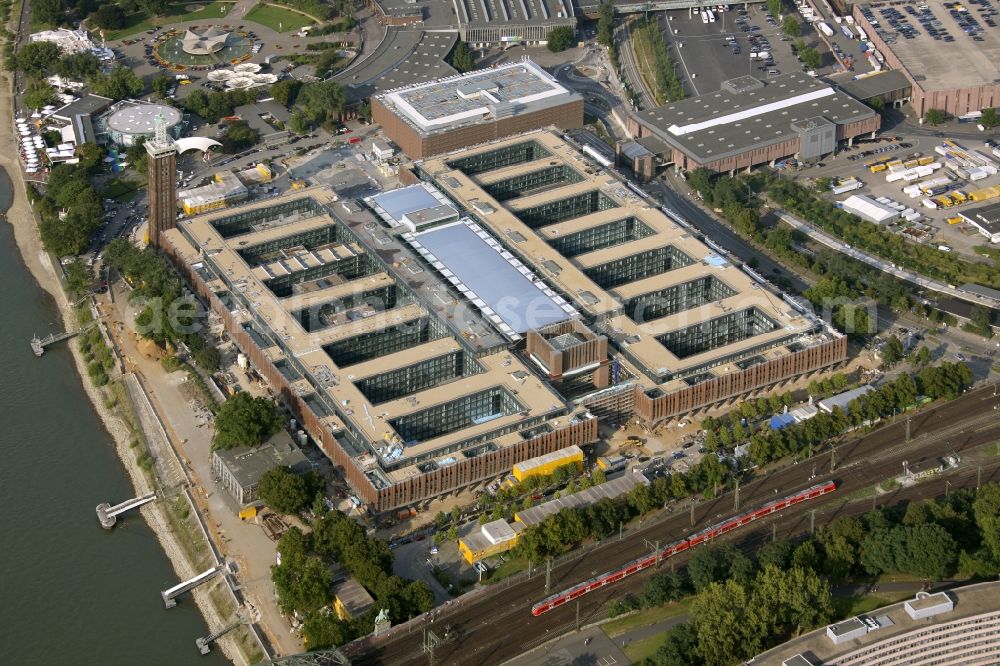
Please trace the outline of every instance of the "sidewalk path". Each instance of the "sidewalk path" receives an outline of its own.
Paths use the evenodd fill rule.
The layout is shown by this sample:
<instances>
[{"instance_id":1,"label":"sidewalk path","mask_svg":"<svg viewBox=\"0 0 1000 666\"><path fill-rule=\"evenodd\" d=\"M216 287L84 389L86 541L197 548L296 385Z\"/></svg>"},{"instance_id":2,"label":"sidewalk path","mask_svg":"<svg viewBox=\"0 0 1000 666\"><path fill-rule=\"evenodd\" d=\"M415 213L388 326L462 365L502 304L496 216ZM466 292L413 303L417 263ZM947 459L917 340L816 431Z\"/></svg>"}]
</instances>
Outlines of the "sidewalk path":
<instances>
[{"instance_id":1,"label":"sidewalk path","mask_svg":"<svg viewBox=\"0 0 1000 666\"><path fill-rule=\"evenodd\" d=\"M259 0L238 0L226 16L227 18L242 19L261 1Z\"/></svg>"}]
</instances>

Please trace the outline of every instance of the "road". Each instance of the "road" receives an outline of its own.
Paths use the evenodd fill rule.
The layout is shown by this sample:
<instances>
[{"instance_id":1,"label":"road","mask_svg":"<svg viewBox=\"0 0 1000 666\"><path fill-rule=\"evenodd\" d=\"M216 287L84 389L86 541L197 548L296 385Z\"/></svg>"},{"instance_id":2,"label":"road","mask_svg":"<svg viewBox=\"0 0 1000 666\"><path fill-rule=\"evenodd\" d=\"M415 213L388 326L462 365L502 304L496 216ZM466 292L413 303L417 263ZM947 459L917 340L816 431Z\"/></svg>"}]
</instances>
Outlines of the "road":
<instances>
[{"instance_id":1,"label":"road","mask_svg":"<svg viewBox=\"0 0 1000 666\"><path fill-rule=\"evenodd\" d=\"M657 106L656 102L642 77L636 62L636 57L633 46L630 25L631 21L627 19L617 25L615 32L615 40L618 56L623 70L624 76L630 87L635 94L641 108L650 109Z\"/></svg>"},{"instance_id":2,"label":"road","mask_svg":"<svg viewBox=\"0 0 1000 666\"><path fill-rule=\"evenodd\" d=\"M756 506L774 497L776 489L791 491L822 480L835 479L840 486L828 503L796 505L776 517L759 522L756 530L741 529L727 536L746 546L761 542L775 533L784 537L808 531L812 511L818 527L839 515L867 511L867 502L846 503L848 496L901 473L904 459L912 466L952 451L962 455L1000 439L1000 422L994 412L999 401L991 386L968 393L957 400L914 415L911 423L914 440L906 444L904 420L839 446L836 452L836 470L829 474L831 453L816 456L815 463L790 464L744 484L740 492L742 508ZM574 628L576 621L576 605L565 606L536 619L529 614L530 605L544 596L544 571L537 570L531 578L518 577L438 610L430 625L440 637L447 631L450 639L437 648L435 657L443 663L482 665L500 663ZM599 545L572 553L552 567L552 590L559 590L649 552L646 541L676 539L733 512L733 495L727 494L695 506L693 527L686 509L649 518L619 539L612 538ZM355 645L348 651L365 663L388 664L420 663L427 658L421 649L420 627L389 635L380 646ZM579 621L583 626L603 617L608 599L640 589L645 577L639 574L605 590L584 596L579 603ZM929 482L881 496L883 503L930 496L943 492L943 482ZM977 469L968 464L948 474L951 489L977 484ZM1000 480L1000 457L993 457L982 463L982 483ZM672 563L684 563L687 553L672 559Z\"/></svg>"},{"instance_id":3,"label":"road","mask_svg":"<svg viewBox=\"0 0 1000 666\"><path fill-rule=\"evenodd\" d=\"M773 260L770 256L758 250L738 235L726 224L717 219L686 197L681 188L689 189L679 181L674 182L670 175L663 179L650 182L642 186L649 192L655 195L667 206L687 220L705 236L736 256L746 260L750 258L756 259L758 271L768 277L782 275L787 279L794 290L801 293L811 286L804 277L792 272L786 267Z\"/></svg>"},{"instance_id":4,"label":"road","mask_svg":"<svg viewBox=\"0 0 1000 666\"><path fill-rule=\"evenodd\" d=\"M1000 299L970 294L960 289L936 281L914 272L899 268L868 253L852 247L838 240L810 224L799 219L786 212L776 211L778 217L797 230L824 245L895 277L929 290L937 292L972 303L981 304L996 308L1000 307Z\"/></svg>"}]
</instances>

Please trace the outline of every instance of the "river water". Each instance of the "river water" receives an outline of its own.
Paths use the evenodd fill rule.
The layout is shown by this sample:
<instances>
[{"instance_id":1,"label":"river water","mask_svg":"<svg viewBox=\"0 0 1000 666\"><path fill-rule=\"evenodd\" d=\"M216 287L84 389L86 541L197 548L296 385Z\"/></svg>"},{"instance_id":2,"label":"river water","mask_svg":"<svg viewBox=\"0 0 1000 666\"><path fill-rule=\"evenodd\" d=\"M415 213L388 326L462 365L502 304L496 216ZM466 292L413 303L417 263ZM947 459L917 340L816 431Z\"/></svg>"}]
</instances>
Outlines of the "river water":
<instances>
[{"instance_id":1,"label":"river water","mask_svg":"<svg viewBox=\"0 0 1000 666\"><path fill-rule=\"evenodd\" d=\"M21 260L9 225L0 221L0 505L3 511L0 559L0 660L8 664L57 665L185 665L218 666L228 662L216 651L202 658L193 642L208 631L190 596L182 597L177 607L166 610L158 592L179 582L157 540L138 513L122 516L113 531L104 531L97 522L94 506L105 501L113 503L132 497L132 487L109 437L82 387L65 342L49 349L42 358L33 357L28 342L33 334L43 335L61 327L58 310L48 295L37 286ZM0 169L0 210L6 211L11 201L11 181Z\"/></svg>"}]
</instances>

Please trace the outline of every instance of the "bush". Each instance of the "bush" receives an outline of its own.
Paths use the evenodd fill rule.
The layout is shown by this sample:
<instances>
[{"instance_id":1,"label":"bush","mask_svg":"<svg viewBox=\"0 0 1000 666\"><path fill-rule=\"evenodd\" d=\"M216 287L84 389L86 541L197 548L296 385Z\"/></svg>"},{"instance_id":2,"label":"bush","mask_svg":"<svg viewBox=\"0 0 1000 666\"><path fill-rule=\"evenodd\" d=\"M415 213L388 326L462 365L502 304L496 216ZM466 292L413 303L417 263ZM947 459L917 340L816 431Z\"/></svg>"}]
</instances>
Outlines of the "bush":
<instances>
[{"instance_id":1,"label":"bush","mask_svg":"<svg viewBox=\"0 0 1000 666\"><path fill-rule=\"evenodd\" d=\"M947 115L943 110L935 109L928 109L924 115L924 122L930 125L935 126L942 123L947 119Z\"/></svg>"}]
</instances>

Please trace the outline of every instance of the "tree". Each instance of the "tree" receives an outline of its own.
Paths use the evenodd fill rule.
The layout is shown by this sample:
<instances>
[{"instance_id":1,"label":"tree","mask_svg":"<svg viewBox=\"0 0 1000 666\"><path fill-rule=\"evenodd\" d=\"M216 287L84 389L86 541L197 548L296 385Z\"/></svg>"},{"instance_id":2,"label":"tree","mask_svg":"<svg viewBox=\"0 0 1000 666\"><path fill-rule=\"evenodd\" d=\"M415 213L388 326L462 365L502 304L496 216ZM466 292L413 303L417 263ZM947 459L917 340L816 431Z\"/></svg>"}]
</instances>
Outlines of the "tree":
<instances>
[{"instance_id":1,"label":"tree","mask_svg":"<svg viewBox=\"0 0 1000 666\"><path fill-rule=\"evenodd\" d=\"M690 623L683 623L670 628L663 636L663 642L654 655L646 662L654 666L700 666L704 663L697 651L698 635L694 625Z\"/></svg>"},{"instance_id":2,"label":"tree","mask_svg":"<svg viewBox=\"0 0 1000 666\"><path fill-rule=\"evenodd\" d=\"M752 606L749 593L744 586L731 580L724 583L712 583L697 596L691 608L691 615L694 620L698 638L698 652L709 666L727 666L757 654L761 649L765 627L764 619Z\"/></svg>"},{"instance_id":3,"label":"tree","mask_svg":"<svg viewBox=\"0 0 1000 666\"><path fill-rule=\"evenodd\" d=\"M55 89L49 84L43 81L33 80L28 85L23 100L26 107L33 109L40 109L57 101L57 95Z\"/></svg>"},{"instance_id":4,"label":"tree","mask_svg":"<svg viewBox=\"0 0 1000 666\"><path fill-rule=\"evenodd\" d=\"M223 151L231 154L241 152L250 148L256 144L260 137L258 130L251 127L243 120L227 123L228 130L223 138L221 142Z\"/></svg>"},{"instance_id":5,"label":"tree","mask_svg":"<svg viewBox=\"0 0 1000 666\"><path fill-rule=\"evenodd\" d=\"M58 46L51 42L41 41L27 43L18 50L15 59L16 68L27 76L40 78L48 75L55 62L59 61L61 52Z\"/></svg>"},{"instance_id":6,"label":"tree","mask_svg":"<svg viewBox=\"0 0 1000 666\"><path fill-rule=\"evenodd\" d=\"M104 152L96 143L82 143L76 147L76 153L80 160L79 165L92 175L98 172L101 166Z\"/></svg>"},{"instance_id":7,"label":"tree","mask_svg":"<svg viewBox=\"0 0 1000 666\"><path fill-rule=\"evenodd\" d=\"M992 318L992 313L990 309L980 304L977 304L972 307L970 314L970 322L963 327L964 329L989 339L993 337Z\"/></svg>"},{"instance_id":8,"label":"tree","mask_svg":"<svg viewBox=\"0 0 1000 666\"><path fill-rule=\"evenodd\" d=\"M902 551L897 554L897 566L903 572L926 579L941 580L952 572L957 560L957 547L955 541L945 528L933 522L901 528L905 534Z\"/></svg>"},{"instance_id":9,"label":"tree","mask_svg":"<svg viewBox=\"0 0 1000 666\"><path fill-rule=\"evenodd\" d=\"M332 81L325 81L308 85L301 88L297 97L297 103L308 120L315 124L321 124L325 122L337 120L342 116L345 106L345 99L343 90L340 85Z\"/></svg>"},{"instance_id":10,"label":"tree","mask_svg":"<svg viewBox=\"0 0 1000 666\"><path fill-rule=\"evenodd\" d=\"M475 55L464 41L459 40L456 44L451 55L451 65L460 73L465 73L475 68Z\"/></svg>"},{"instance_id":11,"label":"tree","mask_svg":"<svg viewBox=\"0 0 1000 666\"><path fill-rule=\"evenodd\" d=\"M776 17L782 14L783 6L784 5L783 0L767 0L767 3L766 3L768 11L772 16Z\"/></svg>"},{"instance_id":12,"label":"tree","mask_svg":"<svg viewBox=\"0 0 1000 666\"><path fill-rule=\"evenodd\" d=\"M758 574L754 583L751 602L755 613L760 615L771 640L784 640L805 630L828 622L833 614L829 584L818 576L814 570L794 567L786 571L773 567L767 567Z\"/></svg>"},{"instance_id":13,"label":"tree","mask_svg":"<svg viewBox=\"0 0 1000 666\"><path fill-rule=\"evenodd\" d=\"M109 3L101 6L94 12L90 15L90 19L99 27L104 29L115 30L122 28L125 23L125 14L117 4Z\"/></svg>"},{"instance_id":14,"label":"tree","mask_svg":"<svg viewBox=\"0 0 1000 666\"><path fill-rule=\"evenodd\" d=\"M576 33L573 27L567 26L563 26L552 29L548 33L547 38L547 45L549 50L553 52L561 52L573 46L576 39Z\"/></svg>"},{"instance_id":15,"label":"tree","mask_svg":"<svg viewBox=\"0 0 1000 666\"><path fill-rule=\"evenodd\" d=\"M307 614L302 626L302 635L306 648L310 650L320 650L340 646L350 641L353 637L350 624L338 617L327 608L323 608Z\"/></svg>"},{"instance_id":16,"label":"tree","mask_svg":"<svg viewBox=\"0 0 1000 666\"><path fill-rule=\"evenodd\" d=\"M931 362L932 359L930 350L925 346L921 346L913 358L913 365L918 367L923 366Z\"/></svg>"},{"instance_id":17,"label":"tree","mask_svg":"<svg viewBox=\"0 0 1000 666\"><path fill-rule=\"evenodd\" d=\"M145 137L138 137L131 146L126 149L126 160L136 172L143 175L147 173L148 169L148 153L144 147Z\"/></svg>"},{"instance_id":18,"label":"tree","mask_svg":"<svg viewBox=\"0 0 1000 666\"><path fill-rule=\"evenodd\" d=\"M902 345L898 337L894 333L885 343L881 351L881 355L883 363L886 368L891 368L897 364L902 358L904 354Z\"/></svg>"},{"instance_id":19,"label":"tree","mask_svg":"<svg viewBox=\"0 0 1000 666\"><path fill-rule=\"evenodd\" d=\"M332 601L332 572L325 562L316 557L292 558L286 560L283 555L282 564L272 566L272 578L278 598L279 606L284 613L289 614L295 611L309 612L327 605Z\"/></svg>"},{"instance_id":20,"label":"tree","mask_svg":"<svg viewBox=\"0 0 1000 666\"><path fill-rule=\"evenodd\" d=\"M935 126L944 122L947 116L945 112L939 109L928 109L924 115L924 122L930 125Z\"/></svg>"},{"instance_id":21,"label":"tree","mask_svg":"<svg viewBox=\"0 0 1000 666\"><path fill-rule=\"evenodd\" d=\"M756 556L759 564L762 568L773 567L784 569L790 565L793 552L795 547L793 543L785 540L781 540L768 543L764 545L757 551Z\"/></svg>"},{"instance_id":22,"label":"tree","mask_svg":"<svg viewBox=\"0 0 1000 666\"><path fill-rule=\"evenodd\" d=\"M871 108L880 114L884 112L886 108L885 106L885 102L882 97L875 96L863 101Z\"/></svg>"},{"instance_id":23,"label":"tree","mask_svg":"<svg viewBox=\"0 0 1000 666\"><path fill-rule=\"evenodd\" d=\"M56 26L62 23L66 17L62 5L61 0L31 0L31 9L34 20L41 24L52 26Z\"/></svg>"},{"instance_id":24,"label":"tree","mask_svg":"<svg viewBox=\"0 0 1000 666\"><path fill-rule=\"evenodd\" d=\"M169 89L174 85L174 79L162 73L154 77L151 83L151 87L153 91L162 98L167 99Z\"/></svg>"},{"instance_id":25,"label":"tree","mask_svg":"<svg viewBox=\"0 0 1000 666\"><path fill-rule=\"evenodd\" d=\"M990 484L981 489L973 503L973 513L982 537L983 544L988 548L996 562L1000 563L1000 484Z\"/></svg>"},{"instance_id":26,"label":"tree","mask_svg":"<svg viewBox=\"0 0 1000 666\"><path fill-rule=\"evenodd\" d=\"M793 38L801 35L801 25L797 19L793 16L790 15L783 18L781 26L784 34Z\"/></svg>"},{"instance_id":27,"label":"tree","mask_svg":"<svg viewBox=\"0 0 1000 666\"><path fill-rule=\"evenodd\" d=\"M1000 114L996 108L991 107L989 108L982 109L982 114L980 118L980 123L987 129L991 129L1000 125Z\"/></svg>"},{"instance_id":28,"label":"tree","mask_svg":"<svg viewBox=\"0 0 1000 666\"><path fill-rule=\"evenodd\" d=\"M258 492L265 504L276 511L287 514L294 514L298 512L307 504L310 499L306 482L302 477L291 471L286 467L275 467L265 473L259 481Z\"/></svg>"},{"instance_id":29,"label":"tree","mask_svg":"<svg viewBox=\"0 0 1000 666\"><path fill-rule=\"evenodd\" d=\"M815 48L807 47L799 50L798 55L799 59L810 69L816 69L820 67L822 63L822 55Z\"/></svg>"},{"instance_id":30,"label":"tree","mask_svg":"<svg viewBox=\"0 0 1000 666\"><path fill-rule=\"evenodd\" d=\"M235 395L221 405L215 420L215 434L213 440L213 449L227 449L239 446L257 446L279 430L283 420L272 400L262 397L252 397L244 391Z\"/></svg>"},{"instance_id":31,"label":"tree","mask_svg":"<svg viewBox=\"0 0 1000 666\"><path fill-rule=\"evenodd\" d=\"M599 9L599 13L597 27L597 39L600 44L611 49L614 43L614 17L615 13L613 0L602 0Z\"/></svg>"},{"instance_id":32,"label":"tree","mask_svg":"<svg viewBox=\"0 0 1000 666\"><path fill-rule=\"evenodd\" d=\"M289 78L275 83L271 86L270 91L271 96L282 105L289 108L294 104L302 85L302 83L296 79Z\"/></svg>"},{"instance_id":33,"label":"tree","mask_svg":"<svg viewBox=\"0 0 1000 666\"><path fill-rule=\"evenodd\" d=\"M134 71L122 64L117 64L107 76L94 76L88 82L92 91L96 94L118 100L137 97L144 91L145 85L142 79L136 75Z\"/></svg>"}]
</instances>

